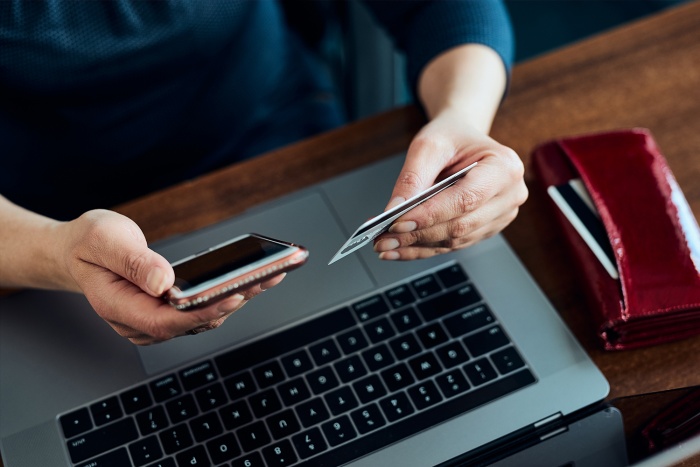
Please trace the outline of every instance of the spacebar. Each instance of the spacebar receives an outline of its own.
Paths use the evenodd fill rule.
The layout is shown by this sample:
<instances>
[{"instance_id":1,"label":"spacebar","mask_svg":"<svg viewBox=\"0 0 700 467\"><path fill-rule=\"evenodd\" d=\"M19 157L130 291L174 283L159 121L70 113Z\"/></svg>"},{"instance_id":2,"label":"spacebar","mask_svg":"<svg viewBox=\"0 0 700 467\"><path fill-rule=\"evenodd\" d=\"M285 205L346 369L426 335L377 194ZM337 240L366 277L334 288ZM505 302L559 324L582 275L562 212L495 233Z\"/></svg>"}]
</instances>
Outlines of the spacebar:
<instances>
[{"instance_id":1,"label":"spacebar","mask_svg":"<svg viewBox=\"0 0 700 467\"><path fill-rule=\"evenodd\" d=\"M357 439L349 443L337 447L317 457L310 459L301 465L322 467L329 466L337 466L349 462L436 425L449 419L535 382L535 378L529 370L525 369L493 383L482 387L427 410Z\"/></svg>"}]
</instances>

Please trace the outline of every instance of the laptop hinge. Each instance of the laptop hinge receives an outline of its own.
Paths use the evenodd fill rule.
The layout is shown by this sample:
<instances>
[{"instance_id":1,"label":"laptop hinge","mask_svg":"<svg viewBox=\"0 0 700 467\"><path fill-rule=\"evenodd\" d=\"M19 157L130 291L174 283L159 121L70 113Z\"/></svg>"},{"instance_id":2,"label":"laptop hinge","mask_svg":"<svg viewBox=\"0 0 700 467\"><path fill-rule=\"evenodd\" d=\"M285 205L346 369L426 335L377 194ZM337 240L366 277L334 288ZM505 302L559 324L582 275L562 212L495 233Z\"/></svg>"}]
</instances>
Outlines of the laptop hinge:
<instances>
[{"instance_id":1,"label":"laptop hinge","mask_svg":"<svg viewBox=\"0 0 700 467\"><path fill-rule=\"evenodd\" d=\"M555 421L563 417L563 415L560 411L539 421L534 423L533 426L535 429L539 429L546 425Z\"/></svg>"}]
</instances>

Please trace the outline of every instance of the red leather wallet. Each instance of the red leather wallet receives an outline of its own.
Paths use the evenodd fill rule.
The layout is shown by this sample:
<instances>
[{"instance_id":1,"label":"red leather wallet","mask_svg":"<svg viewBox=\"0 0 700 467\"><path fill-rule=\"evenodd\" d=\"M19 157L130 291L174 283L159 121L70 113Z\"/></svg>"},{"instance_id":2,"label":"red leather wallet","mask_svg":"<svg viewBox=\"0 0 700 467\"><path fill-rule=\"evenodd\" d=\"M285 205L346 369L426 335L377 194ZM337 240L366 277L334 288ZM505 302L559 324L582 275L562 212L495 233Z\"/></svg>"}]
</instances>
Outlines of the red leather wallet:
<instances>
[{"instance_id":1,"label":"red leather wallet","mask_svg":"<svg viewBox=\"0 0 700 467\"><path fill-rule=\"evenodd\" d=\"M533 152L532 165L537 180L544 188L566 184L570 179L580 178L589 194L602 222L619 278L614 279L553 201L551 206L570 247L588 297L592 317L605 350L621 350L663 343L700 334L700 229L664 158L649 131L645 129L627 129L560 139L539 145Z\"/></svg>"}]
</instances>

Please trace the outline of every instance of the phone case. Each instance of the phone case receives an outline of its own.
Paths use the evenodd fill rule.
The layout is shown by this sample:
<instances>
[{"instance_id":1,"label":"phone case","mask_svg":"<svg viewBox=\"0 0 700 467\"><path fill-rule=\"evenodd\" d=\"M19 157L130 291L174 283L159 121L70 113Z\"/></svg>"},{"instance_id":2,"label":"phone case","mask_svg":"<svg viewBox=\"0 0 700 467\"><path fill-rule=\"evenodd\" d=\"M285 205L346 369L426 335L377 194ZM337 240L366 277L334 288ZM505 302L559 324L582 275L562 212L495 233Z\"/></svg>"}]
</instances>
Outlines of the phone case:
<instances>
[{"instance_id":1,"label":"phone case","mask_svg":"<svg viewBox=\"0 0 700 467\"><path fill-rule=\"evenodd\" d=\"M550 206L569 245L584 287L590 300L590 313L604 348L610 350L622 350L663 343L700 334L700 259L696 248L700 237L700 229L672 173L649 131L645 129L625 129L615 131L564 138L542 144L533 151L532 166L537 182L541 188L564 183L573 178L581 178L598 211L614 253L619 279L615 280L606 271L587 245L553 202Z\"/></svg>"},{"instance_id":2,"label":"phone case","mask_svg":"<svg viewBox=\"0 0 700 467\"><path fill-rule=\"evenodd\" d=\"M303 265L308 257L309 251L299 245L294 245L300 248L296 252L283 258L265 265L246 274L234 278L221 284L217 287L201 293L185 297L176 297L169 290L164 297L173 307L180 311L189 311L212 304L236 293L242 292L253 286L261 283L270 278L285 272L289 272Z\"/></svg>"}]
</instances>

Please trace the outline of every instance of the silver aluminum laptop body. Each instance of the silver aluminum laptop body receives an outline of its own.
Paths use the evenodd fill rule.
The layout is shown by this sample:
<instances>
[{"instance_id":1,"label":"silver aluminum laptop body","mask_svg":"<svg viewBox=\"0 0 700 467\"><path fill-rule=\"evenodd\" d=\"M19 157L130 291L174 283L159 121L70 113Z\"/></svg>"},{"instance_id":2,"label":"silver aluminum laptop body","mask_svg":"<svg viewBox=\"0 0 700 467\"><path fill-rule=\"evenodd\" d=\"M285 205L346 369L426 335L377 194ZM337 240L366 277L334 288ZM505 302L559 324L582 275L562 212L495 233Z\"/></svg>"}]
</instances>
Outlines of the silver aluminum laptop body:
<instances>
[{"instance_id":1,"label":"silver aluminum laptop body","mask_svg":"<svg viewBox=\"0 0 700 467\"><path fill-rule=\"evenodd\" d=\"M397 156L288 196L211 227L154 245L165 257L172 261L242 233L255 232L305 245L311 252L307 265L290 273L280 285L251 301L216 330L147 347L137 347L116 335L93 311L81 295L30 290L0 299L0 428L2 455L6 467L71 465L58 421L58 415L205 358L258 339L356 300L409 277L416 277L447 262L458 262L473 281L534 374L537 382L356 460L352 465L435 465L454 458L521 429L571 413L605 398L609 386L500 235L460 252L412 262L382 262L369 246L331 265L327 262L359 224L384 209L403 158Z\"/></svg>"}]
</instances>

